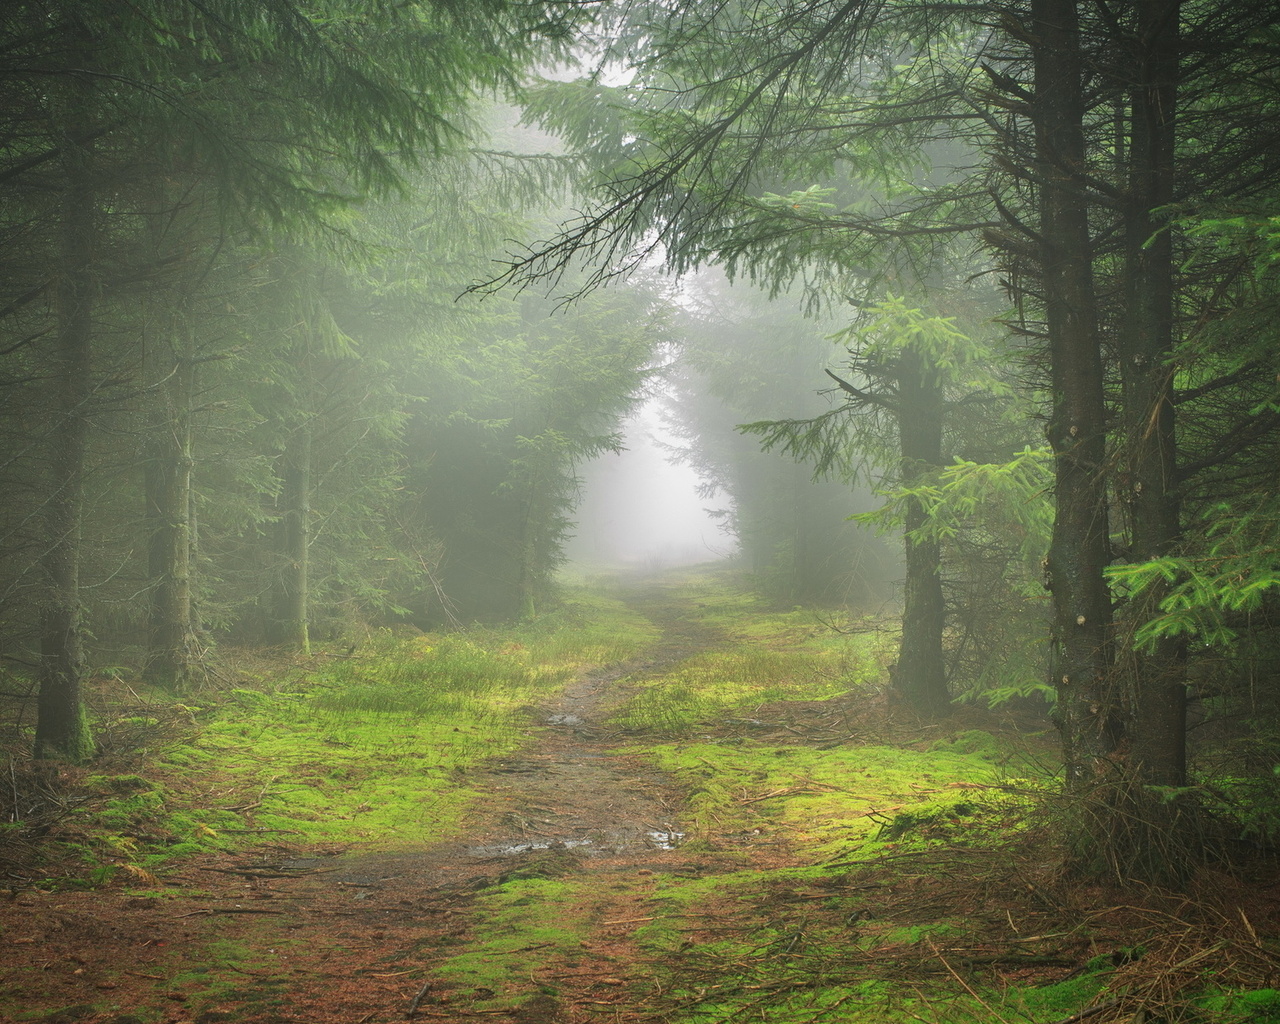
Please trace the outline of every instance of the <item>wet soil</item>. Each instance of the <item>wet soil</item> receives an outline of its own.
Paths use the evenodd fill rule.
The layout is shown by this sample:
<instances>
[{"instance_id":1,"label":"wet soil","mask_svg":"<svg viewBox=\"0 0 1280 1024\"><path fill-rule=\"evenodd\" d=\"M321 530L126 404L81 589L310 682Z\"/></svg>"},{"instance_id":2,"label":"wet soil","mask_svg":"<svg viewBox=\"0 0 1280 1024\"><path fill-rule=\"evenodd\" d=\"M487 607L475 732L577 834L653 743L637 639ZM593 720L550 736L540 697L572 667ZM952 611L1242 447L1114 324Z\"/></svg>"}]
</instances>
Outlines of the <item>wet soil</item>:
<instances>
[{"instance_id":1,"label":"wet soil","mask_svg":"<svg viewBox=\"0 0 1280 1024\"><path fill-rule=\"evenodd\" d=\"M529 745L517 756L495 762L469 783L483 794L468 834L439 843L428 836L397 849L301 848L281 842L238 856L187 864L155 897L111 889L50 892L16 882L0 906L0 1006L22 1007L26 1019L87 1024L211 1024L216 1021L371 1024L403 1019L506 1019L526 1024L643 1019L654 972L630 934L650 916L645 903L662 873L700 874L717 869L713 860L682 848L681 794L670 778L618 750L620 738L605 721L634 683L718 642L716 631L688 617L663 589L637 591L631 599L663 632L644 659L591 671L571 683L553 705L536 711ZM579 914L592 924L578 947L538 958L555 977L529 976L527 990L514 1008L485 1009L488 993L435 988L430 967L458 951L471 931L470 907L478 894L508 878L541 876L571 871L594 896ZM785 851L770 837L755 833L735 839L743 854L753 846L762 859L776 864Z\"/></svg>"},{"instance_id":2,"label":"wet soil","mask_svg":"<svg viewBox=\"0 0 1280 1024\"><path fill-rule=\"evenodd\" d=\"M843 949L838 961L818 961L812 969L898 979L911 985L950 984L958 966L980 971L992 991L1073 977L1099 956L1142 946L1148 955L1116 969L1127 991L1173 993L1208 949L1234 970L1236 988L1274 987L1279 961L1257 937L1280 934L1280 878L1269 864L1254 877L1212 874L1189 896L1136 895L1071 883L1030 846L1028 857L992 859L975 850L938 850L926 860L894 855L848 879L834 873L801 889L765 885L749 905L727 895L697 921L682 922L676 945L664 954L636 941L635 931L664 912L652 900L663 879L791 863L787 836L765 818L743 835L715 835L715 854L685 839L684 796L676 782L625 751L627 738L612 732L608 716L639 681L724 640L673 593L655 585L627 598L662 631L643 659L586 673L548 707L531 710L529 742L517 756L493 762L467 783L481 794L468 829L447 839L424 834L395 848L299 846L283 835L239 855L188 861L175 876L80 890L44 887L38 863L0 879L0 1018L56 1024L378 1024L408 1020L490 1020L520 1024L628 1023L667 1020L673 1004L661 981L674 968L708 989L753 967L706 954L725 932L765 918L791 949L832 891L863 894L866 912L842 917L845 928L965 919L970 928L945 951L918 942ZM505 880L571 878L574 905L554 908L581 925L572 942L519 937L502 951L504 1003L483 987L443 981L435 968L475 944L484 903ZM864 694L857 709L831 701L759 708L760 722L720 723L721 740L746 731L768 743L922 742L937 727L893 720ZM1118 1019L1129 1011L1117 1001L1097 1021ZM776 976L761 974L759 992L776 987Z\"/></svg>"}]
</instances>

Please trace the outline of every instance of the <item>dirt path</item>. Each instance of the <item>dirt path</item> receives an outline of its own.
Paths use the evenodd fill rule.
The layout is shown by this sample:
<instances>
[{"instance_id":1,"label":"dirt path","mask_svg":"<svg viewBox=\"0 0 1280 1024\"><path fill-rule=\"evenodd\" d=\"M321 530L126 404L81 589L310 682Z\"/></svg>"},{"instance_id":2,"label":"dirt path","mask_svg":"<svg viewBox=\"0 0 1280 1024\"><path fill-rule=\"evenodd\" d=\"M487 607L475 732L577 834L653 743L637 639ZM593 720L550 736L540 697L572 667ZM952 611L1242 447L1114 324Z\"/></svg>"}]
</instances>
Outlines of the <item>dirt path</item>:
<instances>
[{"instance_id":1,"label":"dirt path","mask_svg":"<svg viewBox=\"0 0 1280 1024\"><path fill-rule=\"evenodd\" d=\"M0 912L0 939L25 969L4 972L0 995L52 1024L213 1024L218 1021L369 1024L406 1019L506 1019L527 1023L641 1019L652 973L630 936L650 916L649 897L663 872L703 872L708 866L681 848L680 798L670 779L617 750L620 738L605 722L631 680L660 671L717 641L715 632L691 620L667 592L653 588L630 599L663 630L644 660L592 671L571 683L541 715L526 750L465 781L481 793L475 826L465 837L374 853L350 849L299 850L283 845L213 863L192 864L157 898L112 892L16 892ZM437 982L432 969L475 943L487 896L503 880L572 877L576 896L569 904L528 908L531 929L572 917L577 941L537 940L492 954L513 1008L490 1009L491 988Z\"/></svg>"}]
</instances>

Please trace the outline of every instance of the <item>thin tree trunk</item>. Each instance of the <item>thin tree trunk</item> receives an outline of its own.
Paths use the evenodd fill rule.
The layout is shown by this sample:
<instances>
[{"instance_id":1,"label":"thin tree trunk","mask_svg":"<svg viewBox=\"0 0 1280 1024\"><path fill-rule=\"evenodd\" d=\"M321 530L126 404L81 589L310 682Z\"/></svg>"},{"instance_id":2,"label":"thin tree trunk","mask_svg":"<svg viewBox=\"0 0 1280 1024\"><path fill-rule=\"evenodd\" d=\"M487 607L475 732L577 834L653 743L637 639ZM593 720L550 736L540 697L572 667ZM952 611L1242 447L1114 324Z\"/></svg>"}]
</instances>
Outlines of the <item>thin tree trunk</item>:
<instances>
[{"instance_id":1,"label":"thin tree trunk","mask_svg":"<svg viewBox=\"0 0 1280 1024\"><path fill-rule=\"evenodd\" d=\"M1109 690L1111 606L1103 571L1109 560L1108 519L1103 470L1106 435L1102 362L1099 343L1087 204L1076 177L1085 165L1084 108L1079 30L1075 0L1033 0L1036 171L1039 179L1043 286L1051 368L1052 409L1047 435L1055 456L1055 517L1045 576L1052 603L1050 673L1058 694L1058 714L1069 788L1085 788L1117 745L1121 728L1115 700Z\"/></svg>"},{"instance_id":2,"label":"thin tree trunk","mask_svg":"<svg viewBox=\"0 0 1280 1024\"><path fill-rule=\"evenodd\" d=\"M282 563L275 603L275 642L293 645L304 654L310 654L309 611L309 563L312 435L313 425L309 418L296 427L283 455L281 499L284 511L281 526L281 547Z\"/></svg>"},{"instance_id":3,"label":"thin tree trunk","mask_svg":"<svg viewBox=\"0 0 1280 1024\"><path fill-rule=\"evenodd\" d=\"M814 581L818 577L814 563L813 529L810 522L812 481L804 465L797 461L790 468L792 542L787 599L793 602L812 600L816 598Z\"/></svg>"},{"instance_id":4,"label":"thin tree trunk","mask_svg":"<svg viewBox=\"0 0 1280 1024\"><path fill-rule=\"evenodd\" d=\"M944 715L950 703L943 654L945 608L940 572L941 555L939 541L918 535L926 523L926 508L918 498L907 497L904 518L905 582L901 640L898 661L892 674L894 689L919 713L930 716ZM903 487L911 488L923 482L942 465L943 395L941 385L918 352L907 348L901 355L897 374L898 400L896 411L900 444L900 470Z\"/></svg>"},{"instance_id":5,"label":"thin tree trunk","mask_svg":"<svg viewBox=\"0 0 1280 1024\"><path fill-rule=\"evenodd\" d=\"M57 364L54 372L52 401L54 421L50 431L49 488L44 514L45 548L41 562L46 590L40 614L40 683L34 748L36 756L82 761L92 753L93 745L83 704L84 651L79 588L85 464L92 394L91 365L95 289L93 267L96 214L90 152L72 141L70 131L63 141L63 165L67 178L61 213L61 248L62 272L57 291Z\"/></svg>"},{"instance_id":6,"label":"thin tree trunk","mask_svg":"<svg viewBox=\"0 0 1280 1024\"><path fill-rule=\"evenodd\" d=\"M150 610L149 646L145 675L150 683L180 692L190 684L196 647L192 615L192 563L191 490L193 461L191 420L194 391L194 352L190 327L183 321L172 334L170 358L164 361L157 389L159 410L152 428L152 455L146 470L147 514L149 529L149 570L153 588Z\"/></svg>"}]
</instances>

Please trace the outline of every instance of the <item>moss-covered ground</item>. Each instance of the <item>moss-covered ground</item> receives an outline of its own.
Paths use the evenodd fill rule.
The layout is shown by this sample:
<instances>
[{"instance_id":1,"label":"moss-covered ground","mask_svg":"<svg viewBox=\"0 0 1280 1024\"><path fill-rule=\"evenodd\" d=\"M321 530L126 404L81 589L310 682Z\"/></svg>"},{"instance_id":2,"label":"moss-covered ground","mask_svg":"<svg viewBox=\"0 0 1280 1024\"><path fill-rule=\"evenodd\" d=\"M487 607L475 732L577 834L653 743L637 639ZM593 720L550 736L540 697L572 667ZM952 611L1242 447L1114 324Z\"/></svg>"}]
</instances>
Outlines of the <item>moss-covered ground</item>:
<instances>
[{"instance_id":1,"label":"moss-covered ground","mask_svg":"<svg viewBox=\"0 0 1280 1024\"><path fill-rule=\"evenodd\" d=\"M1207 873L1182 895L1079 885L1066 873L1054 831L1055 770L1052 732L1042 712L1013 719L962 707L945 723L919 722L892 705L882 681L894 644L893 622L768 606L731 570L699 566L621 588L608 579L574 581L562 609L520 628L428 635L381 632L299 664L244 659L233 679L180 699L103 679L98 708L104 755L82 772L10 774L36 812L6 823L7 900L0 902L0 1018L95 1023L438 1020L742 1022L941 1022L1280 1021L1275 872Z\"/></svg>"}]
</instances>

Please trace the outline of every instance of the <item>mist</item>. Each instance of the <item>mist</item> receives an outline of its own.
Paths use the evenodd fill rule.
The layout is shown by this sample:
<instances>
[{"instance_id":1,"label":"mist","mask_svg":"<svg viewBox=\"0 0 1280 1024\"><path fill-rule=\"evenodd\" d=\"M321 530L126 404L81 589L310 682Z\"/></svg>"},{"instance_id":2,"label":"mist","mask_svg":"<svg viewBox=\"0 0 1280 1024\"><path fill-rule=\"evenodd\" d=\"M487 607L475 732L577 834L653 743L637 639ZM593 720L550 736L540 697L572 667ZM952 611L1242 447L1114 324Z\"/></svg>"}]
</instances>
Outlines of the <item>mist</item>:
<instances>
[{"instance_id":1,"label":"mist","mask_svg":"<svg viewBox=\"0 0 1280 1024\"><path fill-rule=\"evenodd\" d=\"M577 512L577 528L566 549L570 562L654 569L724 559L737 553L738 544L729 527L731 503L727 495L699 496L700 478L692 468L679 462L669 448L674 440L661 422L661 398L649 401L626 419L622 427L624 450L600 456L581 466L582 499Z\"/></svg>"}]
</instances>

